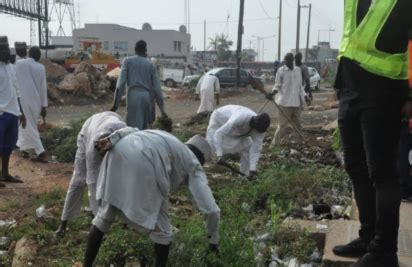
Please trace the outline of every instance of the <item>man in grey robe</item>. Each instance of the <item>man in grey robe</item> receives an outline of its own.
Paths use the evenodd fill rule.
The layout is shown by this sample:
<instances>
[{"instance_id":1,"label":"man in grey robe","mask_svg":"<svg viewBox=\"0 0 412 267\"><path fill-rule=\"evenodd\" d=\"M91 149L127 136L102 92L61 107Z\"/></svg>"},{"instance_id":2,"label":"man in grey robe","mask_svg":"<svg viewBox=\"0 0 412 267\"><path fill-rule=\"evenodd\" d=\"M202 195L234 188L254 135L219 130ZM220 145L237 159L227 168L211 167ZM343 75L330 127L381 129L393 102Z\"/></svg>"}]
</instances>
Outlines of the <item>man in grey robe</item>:
<instances>
[{"instance_id":1,"label":"man in grey robe","mask_svg":"<svg viewBox=\"0 0 412 267\"><path fill-rule=\"evenodd\" d=\"M166 266L169 252L170 244L172 240L170 219L168 214L169 196L182 186L187 185L199 210L203 213L208 232L209 244L209 250L213 252L218 251L220 210L215 201L202 166L206 161L211 159L211 149L205 138L198 135L189 140L185 145L174 136L163 131L155 130L140 131L135 128L128 127L117 131L107 138L97 142L96 146L102 151L110 150L103 160L100 171L97 188L97 200L101 203L90 232L84 262L84 267L91 267L96 257L104 235L118 215L136 230L150 234L150 238L155 244L156 266Z\"/></svg>"},{"instance_id":2,"label":"man in grey robe","mask_svg":"<svg viewBox=\"0 0 412 267\"><path fill-rule=\"evenodd\" d=\"M121 98L127 86L127 96L126 100L127 104L127 109L126 122L128 126L138 128L142 130L151 128L151 126L155 120L155 102L156 102L162 114L167 117L164 106L163 94L161 90L160 81L155 66L146 59L147 53L146 42L141 40L137 42L135 47L136 55L134 56L125 58L122 64L121 71L117 84L113 106L111 110L112 111L116 112L119 106Z\"/></svg>"}]
</instances>

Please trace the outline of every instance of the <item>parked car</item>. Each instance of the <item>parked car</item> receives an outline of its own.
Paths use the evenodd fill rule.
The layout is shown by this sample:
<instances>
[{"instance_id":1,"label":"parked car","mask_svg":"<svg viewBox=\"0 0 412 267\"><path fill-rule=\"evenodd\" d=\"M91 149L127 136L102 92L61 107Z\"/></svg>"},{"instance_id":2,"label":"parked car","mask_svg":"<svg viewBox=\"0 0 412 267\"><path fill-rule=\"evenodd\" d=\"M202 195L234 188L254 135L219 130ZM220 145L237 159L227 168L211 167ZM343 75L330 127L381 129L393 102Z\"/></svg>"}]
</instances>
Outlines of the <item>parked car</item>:
<instances>
[{"instance_id":1,"label":"parked car","mask_svg":"<svg viewBox=\"0 0 412 267\"><path fill-rule=\"evenodd\" d=\"M207 74L212 74L218 77L220 84L222 87L229 86L235 86L236 84L236 73L237 69L235 68L217 68L209 71ZM246 86L250 84L249 79L251 75L250 73L245 70L241 69L240 72L240 85L242 86ZM259 82L263 83L262 79L259 77L252 77Z\"/></svg>"},{"instance_id":2,"label":"parked car","mask_svg":"<svg viewBox=\"0 0 412 267\"><path fill-rule=\"evenodd\" d=\"M183 80L183 86L189 86L192 82L193 81L199 80L201 76L202 75L188 75L190 76L186 76Z\"/></svg>"},{"instance_id":3,"label":"parked car","mask_svg":"<svg viewBox=\"0 0 412 267\"><path fill-rule=\"evenodd\" d=\"M185 71L182 69L175 69L169 68L165 68L160 72L161 80L165 86L170 87L175 87L179 84L182 84Z\"/></svg>"},{"instance_id":4,"label":"parked car","mask_svg":"<svg viewBox=\"0 0 412 267\"><path fill-rule=\"evenodd\" d=\"M318 72L315 68L311 67L308 67L309 71L310 81L310 85L311 89L316 91L320 89L320 86L321 78Z\"/></svg>"}]
</instances>

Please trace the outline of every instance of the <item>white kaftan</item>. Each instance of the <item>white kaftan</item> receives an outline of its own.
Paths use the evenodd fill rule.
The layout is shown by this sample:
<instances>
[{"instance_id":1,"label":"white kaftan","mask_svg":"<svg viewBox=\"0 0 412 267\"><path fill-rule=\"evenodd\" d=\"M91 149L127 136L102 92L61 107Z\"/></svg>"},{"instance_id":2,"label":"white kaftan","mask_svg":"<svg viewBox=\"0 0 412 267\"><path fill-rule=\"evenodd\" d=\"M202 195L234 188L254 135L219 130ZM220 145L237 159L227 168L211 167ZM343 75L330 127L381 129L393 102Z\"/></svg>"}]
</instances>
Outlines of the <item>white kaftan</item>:
<instances>
[{"instance_id":1,"label":"white kaftan","mask_svg":"<svg viewBox=\"0 0 412 267\"><path fill-rule=\"evenodd\" d=\"M27 125L23 129L20 125L18 141L17 145L22 151L27 150L34 149L36 154L38 155L45 151L41 142L38 130L37 120L39 119L42 108L48 106L47 93L47 84L45 67L31 58L23 59L16 62L16 74L21 96L20 98L23 111L27 121Z\"/></svg>"},{"instance_id":2,"label":"white kaftan","mask_svg":"<svg viewBox=\"0 0 412 267\"><path fill-rule=\"evenodd\" d=\"M214 109L214 94L220 94L220 85L219 81L217 77L213 75L204 75L199 81L196 87L196 94L199 94L201 102L199 107L197 113L208 112L212 112Z\"/></svg>"},{"instance_id":3,"label":"white kaftan","mask_svg":"<svg viewBox=\"0 0 412 267\"><path fill-rule=\"evenodd\" d=\"M250 171L256 171L258 162L261 154L263 140L265 136L265 133L261 133L251 129L250 124L252 117L257 115L255 112L248 108L236 105L228 105L215 110L212 114L207 131L207 139L214 153L217 157L221 157L225 154L230 154L241 153L241 172L248 175Z\"/></svg>"},{"instance_id":4,"label":"white kaftan","mask_svg":"<svg viewBox=\"0 0 412 267\"><path fill-rule=\"evenodd\" d=\"M97 215L93 221L94 225L102 231L107 232L109 227L118 214L138 230L150 233L150 238L155 242L161 244L169 244L171 240L171 227L168 213L169 195L177 191L182 185L187 185L195 203L204 216L208 230L209 242L213 244L218 244L218 227L220 216L220 209L216 204L204 171L197 158L191 150L174 136L163 131L153 130L140 131L135 128L128 127L115 132L110 138L113 147L103 160L99 175L97 191L97 199L102 202Z\"/></svg>"},{"instance_id":5,"label":"white kaftan","mask_svg":"<svg viewBox=\"0 0 412 267\"><path fill-rule=\"evenodd\" d=\"M81 206L84 190L87 184L89 200L90 208L95 216L97 213L98 205L96 199L96 186L101 163L103 158L102 157L95 148L95 141L108 136L113 133L113 132L126 126L119 115L113 112L108 111L92 115L84 124L77 138L77 151L74 166L74 170L67 194L62 215L62 221L70 220L76 218L79 214Z\"/></svg>"}]
</instances>

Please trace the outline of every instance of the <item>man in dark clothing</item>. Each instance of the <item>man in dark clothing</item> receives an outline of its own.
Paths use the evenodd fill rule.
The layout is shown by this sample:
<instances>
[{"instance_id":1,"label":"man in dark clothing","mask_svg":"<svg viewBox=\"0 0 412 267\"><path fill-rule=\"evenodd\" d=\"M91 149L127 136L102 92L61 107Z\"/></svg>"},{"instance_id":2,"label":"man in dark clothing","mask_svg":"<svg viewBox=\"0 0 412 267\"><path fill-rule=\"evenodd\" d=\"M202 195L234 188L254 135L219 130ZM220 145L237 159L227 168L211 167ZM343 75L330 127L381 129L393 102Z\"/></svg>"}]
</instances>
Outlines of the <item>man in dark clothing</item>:
<instances>
[{"instance_id":1,"label":"man in dark clothing","mask_svg":"<svg viewBox=\"0 0 412 267\"><path fill-rule=\"evenodd\" d=\"M342 256L362 257L353 266L387 267L399 266L397 255L397 242L399 225L400 191L399 174L397 168L397 160L402 112L412 113L412 102L408 101L407 64L408 33L412 27L412 0L387 0L383 1L361 0L345 0L345 32L341 50L341 57L335 86L340 101L338 118L345 158L345 167L353 183L354 194L359 211L359 218L361 225L358 238L346 245L334 247L335 254ZM359 38L363 34L364 38Z\"/></svg>"},{"instance_id":2,"label":"man in dark clothing","mask_svg":"<svg viewBox=\"0 0 412 267\"><path fill-rule=\"evenodd\" d=\"M298 52L295 56L295 65L301 68L302 73L302 77L304 88L304 89L310 100L310 103L313 99L313 98L311 90L310 80L309 71L308 67L304 64L302 62L302 53Z\"/></svg>"}]
</instances>

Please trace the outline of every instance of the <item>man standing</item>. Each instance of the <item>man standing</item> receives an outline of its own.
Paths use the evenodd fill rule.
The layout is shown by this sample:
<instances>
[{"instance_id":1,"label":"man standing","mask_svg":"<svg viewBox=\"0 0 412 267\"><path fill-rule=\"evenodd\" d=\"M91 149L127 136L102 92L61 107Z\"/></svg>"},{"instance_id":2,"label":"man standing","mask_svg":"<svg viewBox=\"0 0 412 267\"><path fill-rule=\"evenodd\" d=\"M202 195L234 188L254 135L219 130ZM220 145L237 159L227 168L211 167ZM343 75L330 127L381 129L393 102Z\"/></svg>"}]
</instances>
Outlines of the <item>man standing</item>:
<instances>
[{"instance_id":1,"label":"man standing","mask_svg":"<svg viewBox=\"0 0 412 267\"><path fill-rule=\"evenodd\" d=\"M196 94L200 96L200 100L201 102L197 112L198 113L208 112L209 113L213 111L214 109L214 98L216 93L216 105L219 105L219 103L220 85L219 80L215 75L211 74L206 74L201 77L196 87Z\"/></svg>"},{"instance_id":2,"label":"man standing","mask_svg":"<svg viewBox=\"0 0 412 267\"><path fill-rule=\"evenodd\" d=\"M18 141L17 145L21 151L26 152L29 150L34 150L37 156L36 160L44 162L47 160L47 155L41 141L37 122L40 117L46 118L47 113L46 109L48 105L46 71L44 66L38 62L41 57L41 52L39 47L34 46L29 49L29 58L17 61L16 66L17 78L19 87L21 94L22 107L27 119L27 128L20 128Z\"/></svg>"},{"instance_id":3,"label":"man standing","mask_svg":"<svg viewBox=\"0 0 412 267\"><path fill-rule=\"evenodd\" d=\"M302 53L298 52L295 56L295 65L301 68L303 82L304 90L310 101L312 101L313 97L312 96L310 78L309 71L308 67L304 64L302 62L302 57L303 59Z\"/></svg>"},{"instance_id":4,"label":"man standing","mask_svg":"<svg viewBox=\"0 0 412 267\"><path fill-rule=\"evenodd\" d=\"M147 53L147 47L146 42L141 40L137 42L135 48L136 56L125 58L122 64L121 71L117 84L113 106L111 111L117 111L122 96L127 86L127 109L126 122L129 127L136 127L142 130L150 128L155 120L155 100L162 114L167 117L164 107L163 93L161 89L160 82L156 68L153 64L146 59Z\"/></svg>"},{"instance_id":5,"label":"man standing","mask_svg":"<svg viewBox=\"0 0 412 267\"><path fill-rule=\"evenodd\" d=\"M303 87L302 71L301 71L300 67L294 66L294 58L293 54L289 53L284 58L285 65L279 68L276 76L275 83L272 93L267 95L268 100L273 100L274 95L276 102L283 111L279 111L279 123L273 139L271 143L272 147L280 143L285 134L289 122L293 123L295 128L296 126L299 131L302 127L301 126L300 118L304 103L305 100L308 101L305 93Z\"/></svg>"},{"instance_id":6,"label":"man standing","mask_svg":"<svg viewBox=\"0 0 412 267\"><path fill-rule=\"evenodd\" d=\"M138 129L129 127L117 131L108 138L98 142L97 145L102 151L111 149L103 161L98 181L97 198L102 203L94 220L89 236L84 261L84 267L91 267L96 257L104 235L117 216L122 217L130 226L136 230L150 234L150 238L155 244L156 267L166 267L167 263L171 240L171 226L168 211L170 194L176 192L182 185L187 185L199 210L203 213L208 231L209 251L218 252L220 210L215 201L202 166L211 156L210 148L204 137L196 136L188 141L185 145L172 135L162 131L154 130L139 131Z\"/></svg>"},{"instance_id":7,"label":"man standing","mask_svg":"<svg viewBox=\"0 0 412 267\"><path fill-rule=\"evenodd\" d=\"M25 119L20 104L19 93L14 66L9 62L10 56L10 51L7 37L3 36L0 39L0 156L2 163L2 170L0 178L0 181L11 182L22 182L9 174L9 162L12 151L16 146L18 131L19 115L23 129L26 125ZM0 187L5 187L4 183L0 183Z\"/></svg>"},{"instance_id":8,"label":"man standing","mask_svg":"<svg viewBox=\"0 0 412 267\"><path fill-rule=\"evenodd\" d=\"M56 233L62 236L66 230L67 221L76 218L79 214L86 185L88 189L89 203L93 216L97 215L98 205L96 198L96 189L100 167L103 157L95 147L95 142L108 136L117 130L127 126L121 119L119 115L113 112L108 111L92 115L84 124L77 138L77 150L75 158L74 169L73 175L67 193L60 225Z\"/></svg>"},{"instance_id":9,"label":"man standing","mask_svg":"<svg viewBox=\"0 0 412 267\"><path fill-rule=\"evenodd\" d=\"M335 87L340 101L338 119L345 159L345 167L352 181L355 199L359 210L359 218L361 225L358 238L346 245L334 247L334 251L337 255L362 257L353 265L357 267L399 267L397 255L400 203L401 196L397 164L398 146L401 126L402 108L410 118L412 114L412 103L408 97L408 35L412 28L412 0L387 0L383 1L361 0L345 0L345 30L340 52L340 63Z\"/></svg>"},{"instance_id":10,"label":"man standing","mask_svg":"<svg viewBox=\"0 0 412 267\"><path fill-rule=\"evenodd\" d=\"M212 114L207 131L207 139L212 149L213 153L218 159L218 163L224 163L223 155L228 154L233 154L240 153L241 158L240 171L246 175L253 179L256 175L257 166L261 153L263 140L266 132L270 125L270 118L267 113L257 114L250 109L242 106L232 105L228 105L215 110Z\"/></svg>"}]
</instances>

